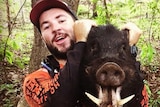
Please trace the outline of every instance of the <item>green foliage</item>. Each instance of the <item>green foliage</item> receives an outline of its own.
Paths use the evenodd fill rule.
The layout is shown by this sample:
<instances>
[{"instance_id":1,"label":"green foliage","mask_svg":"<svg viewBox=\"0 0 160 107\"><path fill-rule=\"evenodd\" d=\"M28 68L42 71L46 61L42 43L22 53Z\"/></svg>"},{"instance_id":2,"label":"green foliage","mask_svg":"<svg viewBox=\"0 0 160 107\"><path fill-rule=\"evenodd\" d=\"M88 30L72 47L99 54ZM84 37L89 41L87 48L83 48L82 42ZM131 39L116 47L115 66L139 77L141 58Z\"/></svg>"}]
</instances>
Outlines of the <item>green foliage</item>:
<instances>
[{"instance_id":1,"label":"green foliage","mask_svg":"<svg viewBox=\"0 0 160 107\"><path fill-rule=\"evenodd\" d=\"M157 98L154 98L153 95L153 93L150 98L149 103L150 104L149 107L159 107L160 103L160 91L159 91L155 94L157 94Z\"/></svg>"},{"instance_id":2,"label":"green foliage","mask_svg":"<svg viewBox=\"0 0 160 107\"><path fill-rule=\"evenodd\" d=\"M79 12L78 10L77 14L82 16L83 14L83 18L86 17L88 17L89 14L88 9L87 7L83 5L79 5ZM87 14L86 15L86 13L87 13Z\"/></svg>"},{"instance_id":3,"label":"green foliage","mask_svg":"<svg viewBox=\"0 0 160 107\"><path fill-rule=\"evenodd\" d=\"M11 64L17 65L18 67L23 68L28 64L29 60L29 56L30 56L29 52L31 51L31 47L32 41L31 43L32 39L31 36L33 36L33 31L30 31L31 27L32 29L31 22L29 26L27 22L29 19L28 20L23 17L26 15L28 18L29 14L28 16L29 13L25 14L25 13L22 13L28 9L26 8L28 5L29 9L27 10L30 10L30 0L29 2L27 1L25 5L26 5L25 10L23 7L23 9L21 8L22 4L22 2L18 2L14 0L9 0L9 1L10 7L9 5L10 11L10 19L12 23L10 23L11 25L11 34L9 34L8 30L6 25L8 24L8 20L4 19L6 18L1 17L3 21L0 22L0 24L3 26L0 26L0 36L1 34L0 41L0 47L1 45L0 52L0 61L4 61L4 60ZM7 13L7 12L4 8L4 17ZM5 4L4 0L3 3L4 4ZM21 11L18 9L22 9ZM2 12L1 10L0 12Z\"/></svg>"},{"instance_id":4,"label":"green foliage","mask_svg":"<svg viewBox=\"0 0 160 107\"><path fill-rule=\"evenodd\" d=\"M146 87L147 93L148 91L149 101L149 107L159 107L160 103L160 89L158 92L157 90L156 96L157 94L156 98L154 98L155 96L151 91L149 85L147 81L144 81Z\"/></svg>"},{"instance_id":5,"label":"green foliage","mask_svg":"<svg viewBox=\"0 0 160 107\"><path fill-rule=\"evenodd\" d=\"M4 56L4 51L5 53L5 60L11 64L13 64L13 63L21 68L22 68L26 65L28 64L29 60L29 55L28 57L25 53L25 51L31 51L29 50L24 50L25 47L25 49L29 48L27 49L31 48L31 45L28 45L27 48L25 44L29 43L28 42L27 39L27 32L19 33L17 32L14 37L9 38L8 41L6 41L7 39L5 38L3 38L1 43L0 43L2 47L1 46L0 53L3 58ZM7 42L7 44L7 45L4 44ZM3 59L2 57L1 60Z\"/></svg>"},{"instance_id":6,"label":"green foliage","mask_svg":"<svg viewBox=\"0 0 160 107\"><path fill-rule=\"evenodd\" d=\"M145 82L144 81L146 89L149 97L150 97L152 93L149 86L147 81L144 80Z\"/></svg>"},{"instance_id":7,"label":"green foliage","mask_svg":"<svg viewBox=\"0 0 160 107\"><path fill-rule=\"evenodd\" d=\"M0 35L2 32L2 26L0 26Z\"/></svg>"},{"instance_id":8,"label":"green foliage","mask_svg":"<svg viewBox=\"0 0 160 107\"><path fill-rule=\"evenodd\" d=\"M16 93L14 88L15 88L13 84L3 84L1 85L0 86L0 91L1 95L4 94L5 97L13 96L13 98ZM10 97L10 99L6 98L5 98L0 101L5 102L3 106L4 107L14 107L13 103L11 99ZM2 92L3 92L4 93L2 93Z\"/></svg>"},{"instance_id":9,"label":"green foliage","mask_svg":"<svg viewBox=\"0 0 160 107\"><path fill-rule=\"evenodd\" d=\"M106 23L106 20L104 8L104 7L100 5L96 7L97 12L98 16L99 17L96 17L95 21L96 20L98 24L102 24Z\"/></svg>"},{"instance_id":10,"label":"green foliage","mask_svg":"<svg viewBox=\"0 0 160 107\"><path fill-rule=\"evenodd\" d=\"M142 62L143 64L148 66L150 63L153 63L153 59L155 56L154 57L155 53L154 55L155 51L154 47L150 44L143 44L141 47L141 51L142 49L140 56L141 60L141 64Z\"/></svg>"}]
</instances>

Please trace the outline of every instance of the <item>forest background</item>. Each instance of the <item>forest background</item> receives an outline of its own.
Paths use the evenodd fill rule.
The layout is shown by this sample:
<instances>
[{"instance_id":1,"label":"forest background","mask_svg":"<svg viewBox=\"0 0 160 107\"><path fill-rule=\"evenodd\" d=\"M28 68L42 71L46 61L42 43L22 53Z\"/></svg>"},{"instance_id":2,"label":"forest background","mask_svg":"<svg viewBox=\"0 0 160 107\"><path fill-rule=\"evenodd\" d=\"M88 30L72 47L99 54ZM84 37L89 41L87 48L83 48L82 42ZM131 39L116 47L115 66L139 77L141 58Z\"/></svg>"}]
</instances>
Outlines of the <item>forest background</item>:
<instances>
[{"instance_id":1,"label":"forest background","mask_svg":"<svg viewBox=\"0 0 160 107\"><path fill-rule=\"evenodd\" d=\"M39 67L37 63L41 63L37 57L40 57L41 58L47 54L45 47L40 49L42 52L33 50L35 46L39 48L45 44L41 44L40 39L35 39L35 35L39 35L39 34L36 28L34 28L29 19L29 13L32 7L31 6L34 0L0 0L0 77L0 107L16 107L19 101L22 96L22 85L24 77L30 72L34 70ZM145 79L144 81L147 87L147 90L149 94L149 107L160 107L160 40L160 0L76 0L78 8L76 11L79 19L83 18L87 18L95 20L98 24L102 24L111 23L119 28L119 27L127 22L134 22L143 32L137 44L138 48L138 55L137 60L141 61L141 70L145 75ZM45 52L45 54L39 56L39 53L42 53ZM34 54L38 56L33 58Z\"/></svg>"}]
</instances>

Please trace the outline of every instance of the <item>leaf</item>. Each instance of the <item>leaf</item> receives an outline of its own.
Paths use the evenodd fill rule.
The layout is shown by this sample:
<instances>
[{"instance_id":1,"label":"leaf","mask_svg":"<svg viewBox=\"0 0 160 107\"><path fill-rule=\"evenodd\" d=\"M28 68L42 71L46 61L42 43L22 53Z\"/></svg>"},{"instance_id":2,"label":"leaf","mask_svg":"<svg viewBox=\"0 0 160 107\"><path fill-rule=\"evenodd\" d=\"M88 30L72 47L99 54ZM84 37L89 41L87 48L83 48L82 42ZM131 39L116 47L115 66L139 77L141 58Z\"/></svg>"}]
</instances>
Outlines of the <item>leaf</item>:
<instances>
[{"instance_id":1,"label":"leaf","mask_svg":"<svg viewBox=\"0 0 160 107\"><path fill-rule=\"evenodd\" d=\"M148 46L148 49L147 54L148 52L147 56L150 63L151 62L153 58L154 54L154 50L152 46L151 45L150 43Z\"/></svg>"},{"instance_id":2,"label":"leaf","mask_svg":"<svg viewBox=\"0 0 160 107\"><path fill-rule=\"evenodd\" d=\"M6 59L11 65L13 62L13 57L14 53L10 51L6 50Z\"/></svg>"},{"instance_id":3,"label":"leaf","mask_svg":"<svg viewBox=\"0 0 160 107\"><path fill-rule=\"evenodd\" d=\"M19 46L16 41L13 41L13 48L14 50L18 50L19 48Z\"/></svg>"},{"instance_id":4,"label":"leaf","mask_svg":"<svg viewBox=\"0 0 160 107\"><path fill-rule=\"evenodd\" d=\"M142 49L140 56L142 61L145 65L147 65L153 61L154 57L155 50L154 49L150 43L146 44L143 44Z\"/></svg>"},{"instance_id":5,"label":"leaf","mask_svg":"<svg viewBox=\"0 0 160 107\"><path fill-rule=\"evenodd\" d=\"M157 94L160 95L160 91L158 91Z\"/></svg>"}]
</instances>

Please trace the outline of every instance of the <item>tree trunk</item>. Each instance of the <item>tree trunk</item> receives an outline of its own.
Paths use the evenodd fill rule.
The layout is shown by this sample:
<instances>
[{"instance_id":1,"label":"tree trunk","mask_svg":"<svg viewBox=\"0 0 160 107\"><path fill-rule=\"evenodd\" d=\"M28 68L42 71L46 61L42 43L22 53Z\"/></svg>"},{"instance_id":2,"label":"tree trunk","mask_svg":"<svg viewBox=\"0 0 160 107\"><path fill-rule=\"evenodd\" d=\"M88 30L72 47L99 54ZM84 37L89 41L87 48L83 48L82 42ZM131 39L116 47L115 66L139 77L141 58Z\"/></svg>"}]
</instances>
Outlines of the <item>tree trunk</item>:
<instances>
[{"instance_id":1,"label":"tree trunk","mask_svg":"<svg viewBox=\"0 0 160 107\"><path fill-rule=\"evenodd\" d=\"M45 56L48 55L49 52L46 48L43 42L42 41L41 36L39 32L35 26L34 29L34 41L31 54L30 59L29 67L29 71L30 73L39 68L40 64L40 63ZM76 13L78 8L79 0L63 0L69 5L73 11L74 12ZM24 97L22 97L18 103L17 107L29 107L27 103L28 102L26 102ZM38 0L31 0L32 4L33 7L33 4Z\"/></svg>"},{"instance_id":2,"label":"tree trunk","mask_svg":"<svg viewBox=\"0 0 160 107\"><path fill-rule=\"evenodd\" d=\"M77 12L79 3L80 0L64 0L70 7L73 11L75 14Z\"/></svg>"},{"instance_id":3,"label":"tree trunk","mask_svg":"<svg viewBox=\"0 0 160 107\"><path fill-rule=\"evenodd\" d=\"M34 41L31 54L30 59L29 67L29 71L30 73L33 72L33 71L38 69L39 67L40 69L40 64L43 58L49 54L49 52L47 48L46 48L44 43L43 42L41 38L41 36L37 28L35 26L34 29L34 34L35 38L34 36Z\"/></svg>"},{"instance_id":4,"label":"tree trunk","mask_svg":"<svg viewBox=\"0 0 160 107\"><path fill-rule=\"evenodd\" d=\"M40 66L40 64L42 60L45 56L49 54L48 50L46 49L45 45L42 40L41 37L41 35L36 27L34 27L34 40L31 54L30 59L29 67L29 71L30 73L34 71L35 70L37 70ZM32 0L32 8L34 4L34 3L38 0Z\"/></svg>"}]
</instances>

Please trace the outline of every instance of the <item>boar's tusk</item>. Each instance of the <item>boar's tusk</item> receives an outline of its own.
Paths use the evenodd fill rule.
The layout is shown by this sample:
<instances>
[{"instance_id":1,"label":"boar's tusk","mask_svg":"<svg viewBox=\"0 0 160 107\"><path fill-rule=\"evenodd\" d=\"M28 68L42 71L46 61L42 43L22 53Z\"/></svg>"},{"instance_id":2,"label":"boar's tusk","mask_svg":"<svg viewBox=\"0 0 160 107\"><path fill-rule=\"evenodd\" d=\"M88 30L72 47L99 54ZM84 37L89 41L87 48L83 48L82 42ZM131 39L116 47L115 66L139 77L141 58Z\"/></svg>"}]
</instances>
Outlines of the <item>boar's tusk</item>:
<instances>
[{"instance_id":1,"label":"boar's tusk","mask_svg":"<svg viewBox=\"0 0 160 107\"><path fill-rule=\"evenodd\" d=\"M120 100L116 103L118 103L118 105L121 105L119 106L123 105L131 100L135 95L132 95L130 96Z\"/></svg>"},{"instance_id":2,"label":"boar's tusk","mask_svg":"<svg viewBox=\"0 0 160 107\"><path fill-rule=\"evenodd\" d=\"M85 93L93 102L99 106L101 105L99 104L103 101L102 100L97 98L90 94L86 92Z\"/></svg>"}]
</instances>

